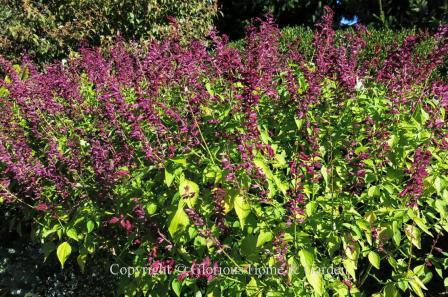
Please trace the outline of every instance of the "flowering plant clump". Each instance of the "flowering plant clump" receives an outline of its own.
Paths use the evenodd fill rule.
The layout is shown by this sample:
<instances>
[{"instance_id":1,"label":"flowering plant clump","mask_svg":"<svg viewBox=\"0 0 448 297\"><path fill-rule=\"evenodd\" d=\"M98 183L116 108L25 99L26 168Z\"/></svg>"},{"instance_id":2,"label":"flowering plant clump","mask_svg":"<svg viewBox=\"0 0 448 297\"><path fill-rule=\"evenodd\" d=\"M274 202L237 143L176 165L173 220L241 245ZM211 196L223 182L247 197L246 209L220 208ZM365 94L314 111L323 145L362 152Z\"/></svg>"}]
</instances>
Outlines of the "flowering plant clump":
<instances>
[{"instance_id":1,"label":"flowering plant clump","mask_svg":"<svg viewBox=\"0 0 448 297\"><path fill-rule=\"evenodd\" d=\"M448 128L446 114L448 106L448 83L439 75L448 53L448 26L442 26L434 35L420 34L408 36L400 46L382 54L384 59L361 59L369 33L362 25L337 39L332 27L333 15L329 8L314 34L312 59L301 55L297 41L280 45L282 33L270 19L249 28L241 51L229 45L227 38L211 32L209 45L195 40L185 46L174 36L143 49L128 48L119 43L106 53L90 48L82 49L76 58L38 70L27 58L18 67L0 58L1 71L6 75L0 83L0 192L3 208L14 210L16 226L31 222L32 236L41 243L45 258L57 256L63 268L79 266L82 271L99 251L110 254L105 264L119 263L120 267L148 267L121 274L120 292L129 296L136 294L202 296L374 296L424 295L441 287L448 276L448 254L442 248L448 232ZM416 46L430 40L432 49L424 55L415 51Z\"/></svg>"}]
</instances>

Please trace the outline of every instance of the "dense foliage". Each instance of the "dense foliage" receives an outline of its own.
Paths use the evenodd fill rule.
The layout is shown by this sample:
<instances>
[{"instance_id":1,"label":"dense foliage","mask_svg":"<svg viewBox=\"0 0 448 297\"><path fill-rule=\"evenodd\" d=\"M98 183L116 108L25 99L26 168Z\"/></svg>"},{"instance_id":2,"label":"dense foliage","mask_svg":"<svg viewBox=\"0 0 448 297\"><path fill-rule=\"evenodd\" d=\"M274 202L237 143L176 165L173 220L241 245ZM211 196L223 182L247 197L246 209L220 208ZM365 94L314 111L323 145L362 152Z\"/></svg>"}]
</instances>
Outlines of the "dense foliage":
<instances>
[{"instance_id":1,"label":"dense foliage","mask_svg":"<svg viewBox=\"0 0 448 297\"><path fill-rule=\"evenodd\" d=\"M442 290L447 277L448 255L441 247L448 233L448 133L446 115L448 104L448 83L435 74L448 55L448 26L441 26L433 36L421 33L407 36L399 47L379 48L377 55L362 59L369 33L363 26L336 38L332 26L334 13L327 9L325 17L318 25L311 42L314 50L310 55L301 53L301 42L284 41L281 31L269 20L247 30L247 36L239 49L229 45L226 37L211 33L211 48L198 40L183 46L176 34L146 48L126 48L120 43L108 52L87 48L68 61L48 66L41 72L27 59L18 67L1 57L1 70L8 75L0 83L0 191L3 210L13 214L13 227L19 228L32 218L32 232L47 258L58 258L64 270L77 264L83 271L99 253L108 253L113 259L104 265L115 264L121 267L150 267L149 273L140 270L130 275L121 275L120 290L128 295L147 292L153 296L181 295L234 296L392 296L407 295L424 296L424 292ZM276 273L261 275L245 270L249 267L276 267ZM220 268L238 267L239 274L218 273ZM195 269L164 274L181 264ZM427 51L416 51L425 44Z\"/></svg>"},{"instance_id":2,"label":"dense foliage","mask_svg":"<svg viewBox=\"0 0 448 297\"><path fill-rule=\"evenodd\" d=\"M23 0L0 0L0 23L2 27L0 34L0 47L2 54L10 58L17 58L25 52L35 60L45 62L51 61L56 58L66 57L72 49L78 49L83 42L92 45L109 45L118 35L127 40L145 40L170 34L173 30L173 23L177 23L183 35L190 37L204 36L211 28L213 21L217 14L217 5L215 0L191 0L187 1L167 0L139 0L135 1L97 0L77 1L69 0L35 1Z\"/></svg>"}]
</instances>

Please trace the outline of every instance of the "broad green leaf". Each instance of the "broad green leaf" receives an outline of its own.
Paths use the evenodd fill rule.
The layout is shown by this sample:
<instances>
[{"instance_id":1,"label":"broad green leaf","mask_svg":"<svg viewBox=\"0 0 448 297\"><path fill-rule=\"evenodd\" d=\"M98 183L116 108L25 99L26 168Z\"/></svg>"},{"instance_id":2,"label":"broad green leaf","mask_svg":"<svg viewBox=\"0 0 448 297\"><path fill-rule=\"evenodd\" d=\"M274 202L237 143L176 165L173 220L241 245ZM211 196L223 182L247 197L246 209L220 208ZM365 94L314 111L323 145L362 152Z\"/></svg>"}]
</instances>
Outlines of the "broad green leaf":
<instances>
[{"instance_id":1,"label":"broad green leaf","mask_svg":"<svg viewBox=\"0 0 448 297\"><path fill-rule=\"evenodd\" d=\"M72 249L69 243L68 242L64 242L60 244L57 249L57 256L61 264L62 268L64 268L64 265L65 263L72 251Z\"/></svg>"},{"instance_id":2,"label":"broad green leaf","mask_svg":"<svg viewBox=\"0 0 448 297\"><path fill-rule=\"evenodd\" d=\"M180 182L179 187L179 193L182 198L186 200L188 207L193 208L197 200L199 193L199 186L194 182L187 179L184 179Z\"/></svg>"},{"instance_id":3,"label":"broad green leaf","mask_svg":"<svg viewBox=\"0 0 448 297\"><path fill-rule=\"evenodd\" d=\"M430 269L424 264L414 267L413 271L421 280L423 284L427 283L432 279L433 275Z\"/></svg>"},{"instance_id":4,"label":"broad green leaf","mask_svg":"<svg viewBox=\"0 0 448 297\"><path fill-rule=\"evenodd\" d=\"M368 196L371 197L379 197L381 192L380 193L380 188L377 186L371 186L368 190Z\"/></svg>"},{"instance_id":5,"label":"broad green leaf","mask_svg":"<svg viewBox=\"0 0 448 297\"><path fill-rule=\"evenodd\" d=\"M437 193L437 194L441 196L442 194L443 187L442 183L444 182L442 180L438 175L434 180L433 184L435 189L436 189Z\"/></svg>"},{"instance_id":6,"label":"broad green leaf","mask_svg":"<svg viewBox=\"0 0 448 297\"><path fill-rule=\"evenodd\" d=\"M420 280L410 269L407 274L407 279L413 291L420 297L424 297L425 295L422 290L422 289L427 290L427 289L421 280Z\"/></svg>"},{"instance_id":7,"label":"broad green leaf","mask_svg":"<svg viewBox=\"0 0 448 297\"><path fill-rule=\"evenodd\" d=\"M165 183L168 187L171 186L172 183L174 179L174 174L170 172L169 171L167 167L169 166L165 166Z\"/></svg>"},{"instance_id":8,"label":"broad green leaf","mask_svg":"<svg viewBox=\"0 0 448 297\"><path fill-rule=\"evenodd\" d=\"M87 231L88 233L92 232L94 229L95 224L94 223L92 220L90 220L86 223Z\"/></svg>"},{"instance_id":9,"label":"broad green leaf","mask_svg":"<svg viewBox=\"0 0 448 297\"><path fill-rule=\"evenodd\" d=\"M183 209L184 202L180 201L179 206L175 214L171 220L170 223L168 230L173 238L177 232L184 229L185 227L189 225L189 218L188 216Z\"/></svg>"},{"instance_id":10,"label":"broad green leaf","mask_svg":"<svg viewBox=\"0 0 448 297\"><path fill-rule=\"evenodd\" d=\"M447 218L448 216L447 207L447 203L443 200L437 199L435 202L435 207L439 214L440 214L441 218Z\"/></svg>"},{"instance_id":11,"label":"broad green leaf","mask_svg":"<svg viewBox=\"0 0 448 297\"><path fill-rule=\"evenodd\" d=\"M60 229L60 225L58 224L54 224L56 225L53 225L52 229L44 229L43 234L42 232L42 237L45 238L52 234L52 233L56 232Z\"/></svg>"},{"instance_id":12,"label":"broad green leaf","mask_svg":"<svg viewBox=\"0 0 448 297\"><path fill-rule=\"evenodd\" d=\"M395 220L392 224L393 238L394 244L398 247L400 246L401 238L401 233L398 226L398 222L396 221Z\"/></svg>"},{"instance_id":13,"label":"broad green leaf","mask_svg":"<svg viewBox=\"0 0 448 297\"><path fill-rule=\"evenodd\" d=\"M171 284L173 290L176 295L177 296L181 296L181 292L182 284L180 281L175 278L175 280L174 278Z\"/></svg>"},{"instance_id":14,"label":"broad green leaf","mask_svg":"<svg viewBox=\"0 0 448 297\"><path fill-rule=\"evenodd\" d=\"M305 207L305 211L307 215L308 216L312 216L315 212L317 210L318 204L316 201L312 201L308 203L307 203Z\"/></svg>"},{"instance_id":15,"label":"broad green leaf","mask_svg":"<svg viewBox=\"0 0 448 297\"><path fill-rule=\"evenodd\" d=\"M383 291L384 293L384 297L397 297L399 296L399 292L398 290L393 283L390 283L385 286Z\"/></svg>"},{"instance_id":16,"label":"broad green leaf","mask_svg":"<svg viewBox=\"0 0 448 297\"><path fill-rule=\"evenodd\" d=\"M429 114L422 108L420 108L417 113L415 118L419 124L424 125L427 121L429 118Z\"/></svg>"},{"instance_id":17,"label":"broad green leaf","mask_svg":"<svg viewBox=\"0 0 448 297\"><path fill-rule=\"evenodd\" d=\"M304 268L306 273L310 273L308 272L313 268L314 262L314 253L312 250L306 249L302 249L299 253L300 261Z\"/></svg>"},{"instance_id":18,"label":"broad green leaf","mask_svg":"<svg viewBox=\"0 0 448 297\"><path fill-rule=\"evenodd\" d=\"M374 251L370 251L368 255L368 258L370 262L376 269L380 269L380 262L381 260L379 255L375 252Z\"/></svg>"},{"instance_id":19,"label":"broad green leaf","mask_svg":"<svg viewBox=\"0 0 448 297\"><path fill-rule=\"evenodd\" d=\"M294 117L294 120L296 124L298 130L302 130L301 129L303 125L304 119L299 119L296 117Z\"/></svg>"},{"instance_id":20,"label":"broad green leaf","mask_svg":"<svg viewBox=\"0 0 448 297\"><path fill-rule=\"evenodd\" d=\"M365 231L369 231L371 230L371 226L370 223L365 220L361 219L360 219L356 221L356 223L360 229L361 229Z\"/></svg>"},{"instance_id":21,"label":"broad green leaf","mask_svg":"<svg viewBox=\"0 0 448 297\"><path fill-rule=\"evenodd\" d=\"M397 145L399 141L399 137L395 135L392 135L388 141L388 143L389 147L393 148Z\"/></svg>"},{"instance_id":22,"label":"broad green leaf","mask_svg":"<svg viewBox=\"0 0 448 297\"><path fill-rule=\"evenodd\" d=\"M356 282L356 265L354 261L348 258L343 260L343 265L347 271L352 277Z\"/></svg>"},{"instance_id":23,"label":"broad green leaf","mask_svg":"<svg viewBox=\"0 0 448 297\"><path fill-rule=\"evenodd\" d=\"M348 287L340 281L338 280L337 280L333 282L333 288L336 292L338 297L345 297L350 295L349 292Z\"/></svg>"},{"instance_id":24,"label":"broad green leaf","mask_svg":"<svg viewBox=\"0 0 448 297\"><path fill-rule=\"evenodd\" d=\"M273 238L273 234L271 232L267 231L268 232L261 231L259 235L258 236L257 240L256 247L260 247L264 245L266 242L270 242Z\"/></svg>"},{"instance_id":25,"label":"broad green leaf","mask_svg":"<svg viewBox=\"0 0 448 297\"><path fill-rule=\"evenodd\" d=\"M317 296L322 296L324 292L324 288L322 275L319 271L315 269L311 269L311 271L307 274L306 275L308 282L310 283L314 290Z\"/></svg>"},{"instance_id":26,"label":"broad green leaf","mask_svg":"<svg viewBox=\"0 0 448 297\"><path fill-rule=\"evenodd\" d=\"M239 194L235 196L234 201L234 205L235 211L239 219L242 230L243 229L246 221L246 219L250 213L251 208L249 203L246 201L245 197Z\"/></svg>"},{"instance_id":27,"label":"broad green leaf","mask_svg":"<svg viewBox=\"0 0 448 297\"><path fill-rule=\"evenodd\" d=\"M78 241L78 235L76 231L77 230L70 228L72 229L69 229L66 231L66 235L70 238L76 241Z\"/></svg>"},{"instance_id":28,"label":"broad green leaf","mask_svg":"<svg viewBox=\"0 0 448 297\"><path fill-rule=\"evenodd\" d=\"M270 139L268 132L268 128L267 130L266 127L260 128L262 127L258 127L260 133L260 137L261 139L264 144L268 144Z\"/></svg>"},{"instance_id":29,"label":"broad green leaf","mask_svg":"<svg viewBox=\"0 0 448 297\"><path fill-rule=\"evenodd\" d=\"M407 237L411 242L411 243L419 249L421 249L421 233L419 229L416 226L408 225L405 228L405 233Z\"/></svg>"},{"instance_id":30,"label":"broad green leaf","mask_svg":"<svg viewBox=\"0 0 448 297\"><path fill-rule=\"evenodd\" d=\"M157 204L155 203L149 203L146 207L146 209L149 215L152 215L156 213L157 209Z\"/></svg>"},{"instance_id":31,"label":"broad green leaf","mask_svg":"<svg viewBox=\"0 0 448 297\"><path fill-rule=\"evenodd\" d=\"M225 196L224 201L223 209L225 214L229 213L234 207L234 201L237 194L236 195L232 195L229 193Z\"/></svg>"},{"instance_id":32,"label":"broad green leaf","mask_svg":"<svg viewBox=\"0 0 448 297\"><path fill-rule=\"evenodd\" d=\"M214 89L213 91L213 86L209 83L211 82L207 82L206 84L205 82L205 86L208 93L212 96L216 95L215 94Z\"/></svg>"},{"instance_id":33,"label":"broad green leaf","mask_svg":"<svg viewBox=\"0 0 448 297\"><path fill-rule=\"evenodd\" d=\"M375 213L373 212L367 212L365 215L365 219L371 224L372 224L376 221L377 217Z\"/></svg>"}]
</instances>

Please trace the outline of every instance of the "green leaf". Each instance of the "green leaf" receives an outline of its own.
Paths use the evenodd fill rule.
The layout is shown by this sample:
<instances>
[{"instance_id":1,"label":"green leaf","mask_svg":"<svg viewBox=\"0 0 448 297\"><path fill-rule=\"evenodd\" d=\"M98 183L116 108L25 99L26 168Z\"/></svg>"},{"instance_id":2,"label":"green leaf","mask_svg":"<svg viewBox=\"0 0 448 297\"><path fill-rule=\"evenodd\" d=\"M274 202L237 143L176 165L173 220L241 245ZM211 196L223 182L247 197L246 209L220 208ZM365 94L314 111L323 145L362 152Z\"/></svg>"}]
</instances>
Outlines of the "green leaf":
<instances>
[{"instance_id":1,"label":"green leaf","mask_svg":"<svg viewBox=\"0 0 448 297\"><path fill-rule=\"evenodd\" d=\"M442 219L448 217L448 213L446 209L447 207L447 203L443 200L437 199L435 202L435 207L438 212L440 215Z\"/></svg>"},{"instance_id":2,"label":"green leaf","mask_svg":"<svg viewBox=\"0 0 448 297\"><path fill-rule=\"evenodd\" d=\"M424 125L427 121L429 118L429 114L422 108L420 108L417 113L415 117L416 121L422 125Z\"/></svg>"},{"instance_id":3,"label":"green leaf","mask_svg":"<svg viewBox=\"0 0 448 297\"><path fill-rule=\"evenodd\" d=\"M86 272L85 271L85 267L87 259L87 254L82 253L84 254L79 254L77 257L77 261L78 265L80 268L82 273Z\"/></svg>"},{"instance_id":4,"label":"green leaf","mask_svg":"<svg viewBox=\"0 0 448 297\"><path fill-rule=\"evenodd\" d=\"M399 141L399 137L395 135L392 135L388 141L388 143L389 147L394 148Z\"/></svg>"},{"instance_id":5,"label":"green leaf","mask_svg":"<svg viewBox=\"0 0 448 297\"><path fill-rule=\"evenodd\" d=\"M146 207L146 209L149 215L152 215L156 213L157 209L157 204L155 203L149 203Z\"/></svg>"},{"instance_id":6,"label":"green leaf","mask_svg":"<svg viewBox=\"0 0 448 297\"><path fill-rule=\"evenodd\" d=\"M276 194L276 189L278 189L285 195L287 194L288 186L285 182L281 182L283 181L276 175L274 175L272 171L266 163L263 157L256 157L253 162L257 167L261 169L261 170L266 176L268 182L269 192L269 196L272 197Z\"/></svg>"},{"instance_id":7,"label":"green leaf","mask_svg":"<svg viewBox=\"0 0 448 297\"><path fill-rule=\"evenodd\" d=\"M427 290L427 289L421 280L410 270L409 270L407 274L408 283L409 283L412 289L419 297L423 297L425 296L422 290L422 289Z\"/></svg>"},{"instance_id":8,"label":"green leaf","mask_svg":"<svg viewBox=\"0 0 448 297\"><path fill-rule=\"evenodd\" d=\"M270 139L268 132L268 128L267 130L266 127L260 128L262 127L258 127L260 133L260 137L261 139L264 144L268 144Z\"/></svg>"},{"instance_id":9,"label":"green leaf","mask_svg":"<svg viewBox=\"0 0 448 297\"><path fill-rule=\"evenodd\" d=\"M211 96L214 96L215 94L215 93L211 84L209 83L211 82L206 82L205 85L206 89Z\"/></svg>"},{"instance_id":10,"label":"green leaf","mask_svg":"<svg viewBox=\"0 0 448 297\"><path fill-rule=\"evenodd\" d=\"M268 232L261 231L259 235L258 236L257 240L256 247L260 247L266 243L266 242L270 242L273 238L273 234L272 233L268 231Z\"/></svg>"},{"instance_id":11,"label":"green leaf","mask_svg":"<svg viewBox=\"0 0 448 297\"><path fill-rule=\"evenodd\" d=\"M249 256L255 253L256 251L256 249L257 239L255 235L249 234L244 237L241 242L241 252L243 256Z\"/></svg>"},{"instance_id":12,"label":"green leaf","mask_svg":"<svg viewBox=\"0 0 448 297\"><path fill-rule=\"evenodd\" d=\"M187 179L184 179L180 182L179 187L179 193L182 198L186 200L188 207L193 208L197 200L199 193L199 186L194 182Z\"/></svg>"},{"instance_id":13,"label":"green leaf","mask_svg":"<svg viewBox=\"0 0 448 297\"><path fill-rule=\"evenodd\" d=\"M76 231L77 230L70 228L72 229L68 229L66 233L67 236L72 239L76 241L78 241L78 235Z\"/></svg>"},{"instance_id":14,"label":"green leaf","mask_svg":"<svg viewBox=\"0 0 448 297\"><path fill-rule=\"evenodd\" d=\"M189 225L189 218L188 216L183 209L184 203L182 200L179 203L179 204L178 208L175 214L171 220L170 223L168 230L172 237L174 237L179 230L184 230L185 227Z\"/></svg>"},{"instance_id":15,"label":"green leaf","mask_svg":"<svg viewBox=\"0 0 448 297\"><path fill-rule=\"evenodd\" d=\"M52 229L44 229L43 234L42 232L42 237L45 238L52 234L52 233L56 232L60 229L60 225L58 224L54 224L56 225L53 225Z\"/></svg>"},{"instance_id":16,"label":"green leaf","mask_svg":"<svg viewBox=\"0 0 448 297\"><path fill-rule=\"evenodd\" d=\"M377 186L371 186L368 190L368 196L371 197L379 197L381 193L380 190L381 189Z\"/></svg>"},{"instance_id":17,"label":"green leaf","mask_svg":"<svg viewBox=\"0 0 448 297\"><path fill-rule=\"evenodd\" d=\"M92 232L94 229L95 224L94 223L92 220L90 220L86 223L87 231L88 233Z\"/></svg>"},{"instance_id":18,"label":"green leaf","mask_svg":"<svg viewBox=\"0 0 448 297\"><path fill-rule=\"evenodd\" d=\"M347 271L352 277L356 282L356 265L354 261L350 259L347 258L343 260L343 265Z\"/></svg>"},{"instance_id":19,"label":"green leaf","mask_svg":"<svg viewBox=\"0 0 448 297\"><path fill-rule=\"evenodd\" d=\"M434 187L436 190L438 195L442 196L443 184L442 186L443 182L441 178L437 176L434 181L433 183Z\"/></svg>"},{"instance_id":20,"label":"green leaf","mask_svg":"<svg viewBox=\"0 0 448 297\"><path fill-rule=\"evenodd\" d=\"M400 246L401 238L401 233L398 226L398 222L397 221L393 221L392 225L393 237L394 244L398 247Z\"/></svg>"},{"instance_id":21,"label":"green leaf","mask_svg":"<svg viewBox=\"0 0 448 297\"><path fill-rule=\"evenodd\" d=\"M314 253L312 250L306 249L302 249L299 253L300 261L305 270L306 273L309 273L311 269L312 270L314 263Z\"/></svg>"},{"instance_id":22,"label":"green leaf","mask_svg":"<svg viewBox=\"0 0 448 297\"><path fill-rule=\"evenodd\" d=\"M304 120L302 119L300 119L295 116L294 119L295 122L298 130L300 131L303 125Z\"/></svg>"},{"instance_id":23,"label":"green leaf","mask_svg":"<svg viewBox=\"0 0 448 297\"><path fill-rule=\"evenodd\" d=\"M380 262L381 260L379 255L375 252L374 251L370 251L368 255L368 258L370 262L376 269L380 269Z\"/></svg>"},{"instance_id":24,"label":"green leaf","mask_svg":"<svg viewBox=\"0 0 448 297\"><path fill-rule=\"evenodd\" d=\"M234 208L237 215L239 219L241 227L243 230L246 220L246 219L250 213L251 208L250 205L242 195L238 194L237 194L234 199Z\"/></svg>"},{"instance_id":25,"label":"green leaf","mask_svg":"<svg viewBox=\"0 0 448 297\"><path fill-rule=\"evenodd\" d=\"M68 242L64 242L60 244L57 249L57 256L61 264L62 268L64 268L64 265L65 263L72 251L72 249L69 243Z\"/></svg>"},{"instance_id":26,"label":"green leaf","mask_svg":"<svg viewBox=\"0 0 448 297\"><path fill-rule=\"evenodd\" d=\"M384 297L397 297L399 296L399 292L398 290L393 283L388 283L384 288Z\"/></svg>"},{"instance_id":27,"label":"green leaf","mask_svg":"<svg viewBox=\"0 0 448 297\"><path fill-rule=\"evenodd\" d=\"M422 218L418 217L414 217L413 219L414 221L420 229L421 229L426 233L432 237L433 236L425 222L424 222Z\"/></svg>"},{"instance_id":28,"label":"green leaf","mask_svg":"<svg viewBox=\"0 0 448 297\"><path fill-rule=\"evenodd\" d=\"M421 249L421 233L419 229L416 226L408 225L405 228L405 233L407 237L411 242L411 243L419 249Z\"/></svg>"},{"instance_id":29,"label":"green leaf","mask_svg":"<svg viewBox=\"0 0 448 297\"><path fill-rule=\"evenodd\" d=\"M182 284L179 280L175 279L174 278L171 284L173 290L176 295L177 296L181 296L181 292Z\"/></svg>"},{"instance_id":30,"label":"green leaf","mask_svg":"<svg viewBox=\"0 0 448 297\"><path fill-rule=\"evenodd\" d=\"M311 269L311 270L306 276L309 282L313 288L317 296L322 296L324 292L324 288L322 274L318 271L314 269Z\"/></svg>"},{"instance_id":31,"label":"green leaf","mask_svg":"<svg viewBox=\"0 0 448 297\"><path fill-rule=\"evenodd\" d=\"M338 280L337 280L332 283L333 288L337 294L337 296L341 297L345 297L350 296L349 291L347 286L340 281Z\"/></svg>"},{"instance_id":32,"label":"green leaf","mask_svg":"<svg viewBox=\"0 0 448 297\"><path fill-rule=\"evenodd\" d=\"M171 186L172 183L174 179L174 174L170 173L167 167L169 166L165 166L165 183L168 187Z\"/></svg>"},{"instance_id":33,"label":"green leaf","mask_svg":"<svg viewBox=\"0 0 448 297\"><path fill-rule=\"evenodd\" d=\"M318 206L318 203L315 201L310 201L312 202L308 202L305 207L305 211L308 216L312 216L316 211Z\"/></svg>"}]
</instances>

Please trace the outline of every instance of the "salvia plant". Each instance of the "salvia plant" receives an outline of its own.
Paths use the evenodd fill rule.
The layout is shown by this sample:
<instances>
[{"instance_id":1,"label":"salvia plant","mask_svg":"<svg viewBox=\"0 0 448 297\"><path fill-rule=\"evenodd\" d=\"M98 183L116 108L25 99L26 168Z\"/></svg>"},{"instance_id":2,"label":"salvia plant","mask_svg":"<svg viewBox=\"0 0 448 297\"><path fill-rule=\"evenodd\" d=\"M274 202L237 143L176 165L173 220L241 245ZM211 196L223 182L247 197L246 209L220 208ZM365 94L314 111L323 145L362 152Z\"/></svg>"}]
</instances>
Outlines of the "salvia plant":
<instances>
[{"instance_id":1,"label":"salvia plant","mask_svg":"<svg viewBox=\"0 0 448 297\"><path fill-rule=\"evenodd\" d=\"M442 71L448 52L448 26L441 26L435 34L421 33L407 36L400 46L385 48L369 59L362 59L369 33L362 25L336 39L332 26L333 12L326 8L326 13L314 32L312 56L307 59L299 50L300 40L280 45L282 33L270 18L248 28L241 49L232 47L225 36L212 32L207 44L197 40L183 46L176 35L143 48L129 48L119 42L109 52L84 47L75 58L48 66L42 72L26 58L17 67L1 57L0 63L4 78L0 83L0 191L3 209L15 214L13 228L30 223L33 239L41 244L44 258L57 257L63 268L74 267L84 270L93 257L106 254L104 265L112 265L110 271L120 275L119 292L128 296L143 294L154 296L423 296L428 292L442 290L448 276L448 253L443 249L448 237L448 128L446 114L448 103L448 82L435 73ZM427 53L415 52L418 46L430 42L431 46Z\"/></svg>"}]
</instances>

